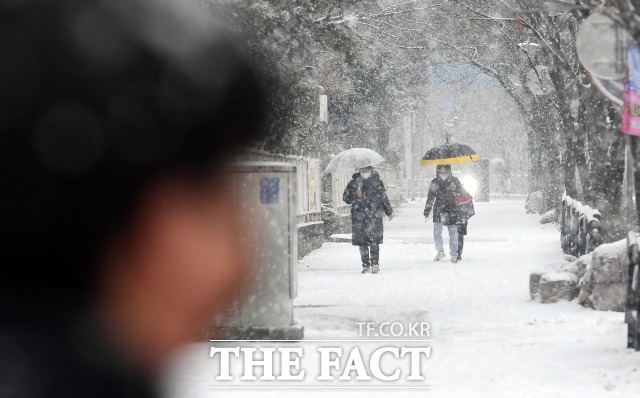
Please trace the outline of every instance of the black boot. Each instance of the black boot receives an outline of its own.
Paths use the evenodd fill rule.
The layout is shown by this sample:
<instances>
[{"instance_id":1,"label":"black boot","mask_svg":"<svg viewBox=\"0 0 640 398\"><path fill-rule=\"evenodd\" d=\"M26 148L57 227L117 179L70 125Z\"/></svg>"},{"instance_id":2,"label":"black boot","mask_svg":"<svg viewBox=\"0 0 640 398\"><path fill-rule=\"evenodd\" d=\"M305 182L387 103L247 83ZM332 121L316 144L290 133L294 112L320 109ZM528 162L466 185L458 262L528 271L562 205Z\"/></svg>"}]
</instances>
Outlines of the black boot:
<instances>
[{"instance_id":1,"label":"black boot","mask_svg":"<svg viewBox=\"0 0 640 398\"><path fill-rule=\"evenodd\" d=\"M459 233L458 236L458 255L457 257L458 261L462 260L462 257L461 257L464 245L464 237L465 235L461 233ZM465 233L467 232L465 231L464 231Z\"/></svg>"}]
</instances>

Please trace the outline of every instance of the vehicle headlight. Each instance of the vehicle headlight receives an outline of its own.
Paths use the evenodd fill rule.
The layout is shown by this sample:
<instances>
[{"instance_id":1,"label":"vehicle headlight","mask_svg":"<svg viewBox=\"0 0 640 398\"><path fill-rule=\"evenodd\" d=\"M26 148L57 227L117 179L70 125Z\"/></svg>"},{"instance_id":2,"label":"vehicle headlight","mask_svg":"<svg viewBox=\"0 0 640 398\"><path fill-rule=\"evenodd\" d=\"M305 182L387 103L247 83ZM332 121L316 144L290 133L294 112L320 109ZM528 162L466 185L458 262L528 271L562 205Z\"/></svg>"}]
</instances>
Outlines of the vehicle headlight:
<instances>
[{"instance_id":1,"label":"vehicle headlight","mask_svg":"<svg viewBox=\"0 0 640 398\"><path fill-rule=\"evenodd\" d=\"M467 192L473 196L475 196L477 192L478 188L478 183L477 179L470 175L465 175L461 180L462 183Z\"/></svg>"}]
</instances>

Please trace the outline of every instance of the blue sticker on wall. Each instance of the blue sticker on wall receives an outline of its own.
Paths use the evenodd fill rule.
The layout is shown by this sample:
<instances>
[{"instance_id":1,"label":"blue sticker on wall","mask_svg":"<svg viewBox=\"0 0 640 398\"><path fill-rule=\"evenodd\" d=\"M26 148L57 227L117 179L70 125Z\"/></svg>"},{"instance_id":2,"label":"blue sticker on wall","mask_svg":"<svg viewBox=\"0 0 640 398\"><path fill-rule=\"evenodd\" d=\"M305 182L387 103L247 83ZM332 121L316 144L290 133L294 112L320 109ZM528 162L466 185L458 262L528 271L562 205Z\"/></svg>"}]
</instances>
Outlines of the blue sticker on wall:
<instances>
[{"instance_id":1,"label":"blue sticker on wall","mask_svg":"<svg viewBox=\"0 0 640 398\"><path fill-rule=\"evenodd\" d=\"M275 204L279 203L280 183L280 178L262 178L260 184L260 200L262 204Z\"/></svg>"}]
</instances>

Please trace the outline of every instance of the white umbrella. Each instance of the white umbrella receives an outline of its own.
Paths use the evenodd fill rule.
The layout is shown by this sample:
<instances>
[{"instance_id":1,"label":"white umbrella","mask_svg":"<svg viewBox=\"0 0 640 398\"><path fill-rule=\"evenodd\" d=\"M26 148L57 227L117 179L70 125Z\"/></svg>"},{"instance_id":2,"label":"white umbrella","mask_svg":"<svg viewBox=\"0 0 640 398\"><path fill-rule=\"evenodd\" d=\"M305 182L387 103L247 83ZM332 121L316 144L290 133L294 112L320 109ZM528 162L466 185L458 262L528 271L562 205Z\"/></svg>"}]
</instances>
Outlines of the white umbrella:
<instances>
[{"instance_id":1,"label":"white umbrella","mask_svg":"<svg viewBox=\"0 0 640 398\"><path fill-rule=\"evenodd\" d=\"M325 173L335 172L337 169L342 168L354 170L377 165L385 161L383 157L375 151L367 148L351 148L340 153L333 158L325 170Z\"/></svg>"}]
</instances>

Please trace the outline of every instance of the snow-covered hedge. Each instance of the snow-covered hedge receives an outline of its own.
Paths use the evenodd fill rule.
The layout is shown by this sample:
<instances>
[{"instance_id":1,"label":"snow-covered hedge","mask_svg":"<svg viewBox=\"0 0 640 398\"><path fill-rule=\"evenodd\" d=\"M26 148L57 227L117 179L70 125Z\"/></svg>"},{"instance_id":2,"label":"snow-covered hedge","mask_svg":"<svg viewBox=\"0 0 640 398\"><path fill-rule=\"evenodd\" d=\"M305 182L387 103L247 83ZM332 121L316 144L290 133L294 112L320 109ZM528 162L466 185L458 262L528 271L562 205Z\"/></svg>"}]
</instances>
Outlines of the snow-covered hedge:
<instances>
[{"instance_id":1,"label":"snow-covered hedge","mask_svg":"<svg viewBox=\"0 0 640 398\"><path fill-rule=\"evenodd\" d=\"M541 215L540 222L542 224L547 224L552 223L556 221L556 212L555 210L551 210L547 212L542 216Z\"/></svg>"},{"instance_id":2,"label":"snow-covered hedge","mask_svg":"<svg viewBox=\"0 0 640 398\"><path fill-rule=\"evenodd\" d=\"M543 210L544 202L543 193L539 191L531 193L525 205L526 210L528 214L540 214Z\"/></svg>"},{"instance_id":3,"label":"snow-covered hedge","mask_svg":"<svg viewBox=\"0 0 640 398\"><path fill-rule=\"evenodd\" d=\"M542 270L532 272L530 276L530 294L532 299L545 303L550 303L562 300L572 300L577 296L579 304L603 311L625 311L627 280L627 266L626 239L617 242L601 245L592 252L577 258L570 256L566 256L563 262L551 265Z\"/></svg>"},{"instance_id":4,"label":"snow-covered hedge","mask_svg":"<svg viewBox=\"0 0 640 398\"><path fill-rule=\"evenodd\" d=\"M611 311L624 311L625 307L627 288L627 280L628 270L627 259L626 240L621 240L617 242L600 246L593 253L593 259L585 274L581 279L580 283L581 289L581 304L593 307L598 310Z\"/></svg>"}]
</instances>

